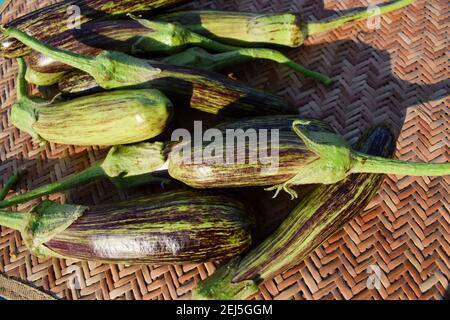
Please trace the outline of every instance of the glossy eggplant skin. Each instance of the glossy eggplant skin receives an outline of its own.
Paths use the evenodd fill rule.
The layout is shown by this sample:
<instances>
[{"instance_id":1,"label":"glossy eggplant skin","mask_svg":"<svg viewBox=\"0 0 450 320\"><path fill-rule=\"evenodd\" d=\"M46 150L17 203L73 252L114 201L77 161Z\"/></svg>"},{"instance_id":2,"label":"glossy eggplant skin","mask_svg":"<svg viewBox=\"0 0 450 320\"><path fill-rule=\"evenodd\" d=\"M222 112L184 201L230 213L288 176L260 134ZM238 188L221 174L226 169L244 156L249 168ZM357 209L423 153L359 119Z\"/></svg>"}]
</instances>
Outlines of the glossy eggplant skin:
<instances>
[{"instance_id":1,"label":"glossy eggplant skin","mask_svg":"<svg viewBox=\"0 0 450 320\"><path fill-rule=\"evenodd\" d=\"M279 165L275 170L262 170L268 169L266 165L260 161L254 162L249 162L249 155L251 151L256 151L247 142L244 149L245 153L245 163L239 163L235 161L227 164L225 158L221 159L221 155L208 158L204 151L210 143L206 142L198 145L191 145L191 155L183 152L182 148L186 142L182 142L169 153L169 172L172 177L192 187L201 189L206 188L220 188L262 186L270 186L282 183L294 177L302 168L306 164L316 160L318 156L306 148L305 144L292 130L292 123L300 117L293 115L282 115L280 116L270 116L242 119L231 122L224 123L216 127L225 138L227 130L242 129L245 133L248 129L257 131L262 130L278 130L279 136L279 146L272 145L270 134L268 134L268 143L261 143L262 139L258 140L257 154L273 155L278 151ZM313 121L307 129L315 131L335 132L326 124L319 121ZM224 142L224 155L235 147L235 145ZM202 156L200 162L193 161L197 156Z\"/></svg>"},{"instance_id":2,"label":"glossy eggplant skin","mask_svg":"<svg viewBox=\"0 0 450 320\"><path fill-rule=\"evenodd\" d=\"M251 243L250 231L252 224L252 220L241 203L231 197L215 193L184 190L180 190L145 197L120 203L91 207L86 212L64 231L58 234L44 245L54 252L68 258L115 263L138 264L168 264L197 263L230 258L237 255L249 247Z\"/></svg>"},{"instance_id":3,"label":"glossy eggplant skin","mask_svg":"<svg viewBox=\"0 0 450 320\"><path fill-rule=\"evenodd\" d=\"M18 18L8 23L7 27L14 27L26 32L30 35L36 37L41 40L46 40L51 37L61 33L67 30L71 27L68 21L72 16L70 7L75 6L79 8L81 24L102 18L108 15L121 15L136 12L145 12L166 7L180 3L186 0L93 0L88 1L82 0L66 0L45 7ZM8 38L0 33L0 57L13 58L23 56L31 51L14 39Z\"/></svg>"},{"instance_id":4,"label":"glossy eggplant skin","mask_svg":"<svg viewBox=\"0 0 450 320\"><path fill-rule=\"evenodd\" d=\"M71 29L46 40L47 44L53 47L84 55L92 56L96 56L105 50L113 50L131 54L134 42L138 41L139 37L149 33L151 30L136 21L122 20L108 20L106 21L89 23L84 25L79 29ZM56 73L73 70L74 68L65 64L61 63L33 50L30 55L26 57L27 66L34 70L43 73Z\"/></svg>"}]
</instances>

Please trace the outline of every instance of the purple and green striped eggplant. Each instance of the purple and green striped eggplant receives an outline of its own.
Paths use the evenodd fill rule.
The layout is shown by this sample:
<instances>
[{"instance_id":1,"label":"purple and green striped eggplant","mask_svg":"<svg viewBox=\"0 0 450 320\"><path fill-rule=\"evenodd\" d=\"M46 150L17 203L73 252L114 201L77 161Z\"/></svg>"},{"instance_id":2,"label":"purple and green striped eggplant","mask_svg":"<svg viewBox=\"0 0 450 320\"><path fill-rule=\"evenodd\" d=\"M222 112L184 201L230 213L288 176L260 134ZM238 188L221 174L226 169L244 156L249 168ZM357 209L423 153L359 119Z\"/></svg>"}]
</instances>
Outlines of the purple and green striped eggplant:
<instances>
[{"instance_id":1,"label":"purple and green striped eggplant","mask_svg":"<svg viewBox=\"0 0 450 320\"><path fill-rule=\"evenodd\" d=\"M33 254L40 256L46 256L113 263L138 264L171 264L194 263L229 259L238 255L251 245L252 216L248 215L243 204L228 196L216 193L185 190L157 194L123 202L89 207L73 205L61 205L48 201L44 202L29 213L11 212L0 212L0 224L20 231L25 243Z\"/></svg>"},{"instance_id":2,"label":"purple and green striped eggplant","mask_svg":"<svg viewBox=\"0 0 450 320\"><path fill-rule=\"evenodd\" d=\"M186 0L93 0L88 1L82 0L65 0L45 7L20 17L8 23L7 26L18 28L39 39L44 40L68 30L73 26L69 23L72 19L76 22L74 15L79 11L79 23L83 24L87 22L104 18L109 15L122 15L135 12L145 12L166 7L180 3ZM8 58L13 58L23 56L29 54L29 49L19 42L4 35L0 35L0 56Z\"/></svg>"},{"instance_id":3,"label":"purple and green striped eggplant","mask_svg":"<svg viewBox=\"0 0 450 320\"><path fill-rule=\"evenodd\" d=\"M193 299L223 300L246 299L257 293L259 284L294 266L299 264L324 242L341 229L356 216L361 213L374 197L384 179L384 175L360 173L352 175L346 180L333 185L321 185L302 199L276 231L264 241L246 254L241 258L237 258L220 268L213 276L199 283L193 294ZM357 149L361 152L374 156L391 157L395 147L395 139L391 132L385 127L378 127L365 137Z\"/></svg>"},{"instance_id":4,"label":"purple and green striped eggplant","mask_svg":"<svg viewBox=\"0 0 450 320\"><path fill-rule=\"evenodd\" d=\"M56 60L81 70L91 75L100 87L110 89L125 87L152 88L160 90L176 102L183 103L201 111L229 116L280 114L292 113L297 111L282 98L247 86L237 81L232 80L222 75L190 67L169 65L133 57L123 53L111 51L106 51L95 58L53 48L15 28L2 28L3 32L9 36L16 38L36 51Z\"/></svg>"},{"instance_id":5,"label":"purple and green striped eggplant","mask_svg":"<svg viewBox=\"0 0 450 320\"><path fill-rule=\"evenodd\" d=\"M415 0L399 0L383 5L370 7L366 10L353 13L340 17L324 21L303 22L297 14L290 13L280 14L267 14L234 12L212 11L205 10L178 12L172 13L158 17L158 20L175 23L179 23L191 31L216 39L222 42L237 45L245 45L249 46L262 45L278 45L292 47L300 47L308 37L316 34L332 30L352 22L368 19L377 15L385 14L404 7L415 2Z\"/></svg>"},{"instance_id":6,"label":"purple and green striped eggplant","mask_svg":"<svg viewBox=\"0 0 450 320\"><path fill-rule=\"evenodd\" d=\"M17 101L13 106L11 112L11 122L18 128L28 133L34 138L42 142L47 141L64 144L79 145L113 145L140 142L157 136L163 132L172 117L172 103L161 92L152 89L120 90L100 93L60 103L53 103L36 99L27 95L27 84L24 78L26 71L25 63L22 58L18 58L19 70L17 85Z\"/></svg>"},{"instance_id":7,"label":"purple and green striped eggplant","mask_svg":"<svg viewBox=\"0 0 450 320\"><path fill-rule=\"evenodd\" d=\"M136 185L159 181L152 174L168 171L171 177L198 189L268 186L276 185L266 190L277 190L276 196L282 189L294 198L298 196L291 187L296 185L313 184L332 184L348 180L349 176L355 173L380 173L419 176L439 176L450 175L450 163L413 163L378 157L355 151L325 123L318 121L300 121L297 116L280 115L276 117L271 116L251 118L225 123L208 132L215 134L208 137L215 142L197 142L189 136L173 136L174 141L167 143L143 143L132 145L114 147L103 162L67 178L0 202L0 207L6 207L53 193L63 191L102 178L109 178L120 186Z\"/></svg>"},{"instance_id":8,"label":"purple and green striped eggplant","mask_svg":"<svg viewBox=\"0 0 450 320\"><path fill-rule=\"evenodd\" d=\"M273 117L268 116L237 120L218 126L210 140L194 141L189 137L180 143L170 152L168 168L170 176L194 188L222 188L276 185L266 190L276 190L276 195L283 190L289 193L294 198L298 196L291 187L296 185L313 184L334 184L347 179L349 175L356 173L381 173L399 175L424 176L443 176L450 175L450 163L412 163L372 156L353 150L343 137L330 130L324 130L324 126L316 121L300 120L294 116L281 116Z\"/></svg>"},{"instance_id":9,"label":"purple and green striped eggplant","mask_svg":"<svg viewBox=\"0 0 450 320\"><path fill-rule=\"evenodd\" d=\"M320 74L307 69L294 62L279 51L261 48L255 49L245 49L223 44L192 32L179 25L136 18L132 16L135 21L110 21L88 24L79 29L69 30L46 41L49 46L87 56L96 56L107 50L112 50L134 55L143 56L163 54L173 54L185 49L190 46L195 46L219 52L236 52L245 57L256 59L268 59L287 66L298 72L327 84L331 84L331 79ZM74 68L37 52L33 52L27 60L27 64L30 68L29 78L39 81L38 85L52 84L48 78L56 79L64 72L70 71ZM42 76L46 81L39 80ZM36 75L31 74L34 69ZM54 74L51 78L48 74Z\"/></svg>"}]
</instances>

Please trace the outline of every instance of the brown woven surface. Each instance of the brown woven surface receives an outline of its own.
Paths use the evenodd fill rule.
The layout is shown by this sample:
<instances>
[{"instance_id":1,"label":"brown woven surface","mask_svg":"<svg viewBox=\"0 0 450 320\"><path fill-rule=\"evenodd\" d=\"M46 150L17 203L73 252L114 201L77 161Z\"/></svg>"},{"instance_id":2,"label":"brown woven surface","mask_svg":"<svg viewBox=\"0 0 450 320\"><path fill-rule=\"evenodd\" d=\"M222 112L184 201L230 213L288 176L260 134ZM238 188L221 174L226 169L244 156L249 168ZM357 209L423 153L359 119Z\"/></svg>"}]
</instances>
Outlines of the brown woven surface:
<instances>
[{"instance_id":1,"label":"brown woven surface","mask_svg":"<svg viewBox=\"0 0 450 320\"><path fill-rule=\"evenodd\" d=\"M281 94L300 107L301 115L324 119L353 142L371 125L387 122L399 132L397 157L404 160L450 162L449 77L449 5L447 0L431 1L418 0L413 6L382 18L380 30L369 30L364 21L309 40L303 48L286 51L295 60L333 76L337 83L331 88L325 88L273 63L253 63L244 69L233 70L241 80ZM267 299L439 299L445 296L450 281L450 229L449 178L424 178L388 177L376 198L364 213L297 267L265 283L258 298ZM215 270L214 264L179 266L118 266L85 262L81 263L55 259L40 260L30 255L24 246L18 233L2 227L0 235L0 271L29 281L64 298L75 299L186 299L199 278L204 278ZM13 128L8 120L9 107L15 99L14 84L16 65L13 61L0 60L0 97L1 101L0 146L0 183L4 183L21 166L28 168L29 173L16 190L23 191L71 174L102 158L104 151L98 148L82 148L52 144L41 150L31 143L29 136ZM320 19L349 8L369 5L366 0L325 1L317 0L252 0L240 1L220 0L212 1L192 1L187 7L267 12L294 11L309 19ZM96 203L124 197L107 183L99 183L50 198L69 202ZM1 16L2 23L52 1L11 1ZM381 270L381 288L371 290L367 285L371 267ZM15 208L23 211L37 201Z\"/></svg>"}]
</instances>

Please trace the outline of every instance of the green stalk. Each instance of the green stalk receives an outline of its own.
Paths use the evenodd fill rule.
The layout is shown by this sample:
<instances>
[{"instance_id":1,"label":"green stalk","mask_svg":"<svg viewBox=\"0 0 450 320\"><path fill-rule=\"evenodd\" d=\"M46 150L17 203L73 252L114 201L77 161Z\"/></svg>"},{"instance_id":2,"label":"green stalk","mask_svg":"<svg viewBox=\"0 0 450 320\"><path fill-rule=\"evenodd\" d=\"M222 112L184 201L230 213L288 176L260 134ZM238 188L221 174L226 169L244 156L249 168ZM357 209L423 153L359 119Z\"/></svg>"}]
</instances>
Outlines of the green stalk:
<instances>
[{"instance_id":1,"label":"green stalk","mask_svg":"<svg viewBox=\"0 0 450 320\"><path fill-rule=\"evenodd\" d=\"M353 163L351 173L380 173L397 175L408 176L443 176L450 175L450 163L413 163L404 161L388 159L380 157L371 156L355 152L353 154Z\"/></svg>"},{"instance_id":2,"label":"green stalk","mask_svg":"<svg viewBox=\"0 0 450 320\"><path fill-rule=\"evenodd\" d=\"M50 86L56 84L66 75L67 75L67 72L49 73L44 73L36 71L35 70L31 68L27 68L25 78L28 83L31 83L40 86Z\"/></svg>"},{"instance_id":3,"label":"green stalk","mask_svg":"<svg viewBox=\"0 0 450 320\"><path fill-rule=\"evenodd\" d=\"M5 199L5 198L9 192L27 172L26 170L20 170L18 173L9 178L7 182L4 186L0 193L0 201Z\"/></svg>"},{"instance_id":4,"label":"green stalk","mask_svg":"<svg viewBox=\"0 0 450 320\"><path fill-rule=\"evenodd\" d=\"M0 211L0 226L2 226L22 232L23 232L25 228L27 225L26 214L21 212Z\"/></svg>"},{"instance_id":5,"label":"green stalk","mask_svg":"<svg viewBox=\"0 0 450 320\"><path fill-rule=\"evenodd\" d=\"M24 44L32 49L45 54L45 55L58 61L64 60L64 64L65 63L76 68L84 71L88 73L94 72L95 68L92 62L96 59L92 57L85 56L51 47L47 45L43 42L37 40L31 36L26 33L14 28L1 26L0 28L3 33L8 36L15 38ZM26 67L24 67L23 79L25 79L26 73ZM16 59L19 61L20 59Z\"/></svg>"},{"instance_id":6,"label":"green stalk","mask_svg":"<svg viewBox=\"0 0 450 320\"><path fill-rule=\"evenodd\" d=\"M252 60L251 58L241 55L238 51L234 51L222 53L212 54L201 48L197 47L193 47L179 53L168 56L161 59L159 61L166 64L197 67L211 71L219 71L227 67L244 63Z\"/></svg>"},{"instance_id":7,"label":"green stalk","mask_svg":"<svg viewBox=\"0 0 450 320\"><path fill-rule=\"evenodd\" d=\"M374 7L377 10L370 10L370 8L366 9L368 10L353 13L340 17L328 20L315 22L308 22L307 27L307 34L308 36L316 34L333 30L350 23L367 19L374 16L378 14L381 15L400 9L415 2L415 0L399 0L388 4Z\"/></svg>"},{"instance_id":8,"label":"green stalk","mask_svg":"<svg viewBox=\"0 0 450 320\"><path fill-rule=\"evenodd\" d=\"M96 180L108 177L104 171L99 165L95 165L77 174L68 177L59 181L37 188L29 192L19 195L7 200L0 201L0 208L3 208L26 202L31 200L37 198L77 187L78 186L83 185Z\"/></svg>"},{"instance_id":9,"label":"green stalk","mask_svg":"<svg viewBox=\"0 0 450 320\"><path fill-rule=\"evenodd\" d=\"M88 168L81 172L52 183L37 188L24 194L18 195L7 200L0 201L0 208L4 208L35 199L40 197L67 190L101 179L109 179L119 188L125 189L155 183L160 183L163 185L169 182L167 179L156 177L150 174L163 166L166 160L164 153L164 149L165 145L161 143L141 143L139 144L113 147L101 164L98 164Z\"/></svg>"},{"instance_id":10,"label":"green stalk","mask_svg":"<svg viewBox=\"0 0 450 320\"><path fill-rule=\"evenodd\" d=\"M232 51L228 51L216 54L211 54L206 51L196 47L194 47L177 54L171 55L159 61L169 64L191 66L199 67L207 70L218 71L230 66L244 63L256 59L267 59L268 55L272 57L270 60L276 61L281 64L283 64L296 71L308 77L316 79L326 85L331 85L333 80L322 74L308 69L294 62L283 55L279 52L273 50L263 49L253 49L243 48Z\"/></svg>"}]
</instances>

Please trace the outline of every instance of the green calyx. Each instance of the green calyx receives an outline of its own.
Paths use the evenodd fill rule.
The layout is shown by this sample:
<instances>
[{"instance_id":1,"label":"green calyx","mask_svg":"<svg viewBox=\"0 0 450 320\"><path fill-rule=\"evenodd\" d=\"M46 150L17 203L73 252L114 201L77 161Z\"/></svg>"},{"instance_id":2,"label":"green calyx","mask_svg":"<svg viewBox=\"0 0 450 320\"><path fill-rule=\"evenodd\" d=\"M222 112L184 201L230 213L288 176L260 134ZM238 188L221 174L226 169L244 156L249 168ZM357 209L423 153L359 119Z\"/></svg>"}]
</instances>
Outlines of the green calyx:
<instances>
[{"instance_id":1,"label":"green calyx","mask_svg":"<svg viewBox=\"0 0 450 320\"><path fill-rule=\"evenodd\" d=\"M31 252L38 257L62 257L45 247L45 243L51 240L56 235L66 229L86 211L87 207L75 205L62 205L49 201L45 201L27 213L13 212L4 212L0 211L0 225L15 229L21 232L24 242Z\"/></svg>"},{"instance_id":2,"label":"green calyx","mask_svg":"<svg viewBox=\"0 0 450 320\"><path fill-rule=\"evenodd\" d=\"M415 176L443 176L450 175L450 163L414 163L371 156L358 152L354 151L342 137L336 134L323 132L314 132L308 131L307 127L309 121L298 120L293 122L293 130L304 143L307 148L319 156L317 160L307 164L302 168L301 172L291 179L284 183L267 189L269 191L276 190L275 197L283 190L290 194L293 199L297 197L297 193L290 186L308 184L334 184L345 179L350 175L356 173L372 173Z\"/></svg>"},{"instance_id":3,"label":"green calyx","mask_svg":"<svg viewBox=\"0 0 450 320\"><path fill-rule=\"evenodd\" d=\"M109 178L120 177L126 177L137 176L150 173L162 167L166 161L166 157L164 153L165 148L165 144L160 142L155 143L141 143L133 145L120 146L116 146L111 149L101 165L101 167Z\"/></svg>"},{"instance_id":4,"label":"green calyx","mask_svg":"<svg viewBox=\"0 0 450 320\"><path fill-rule=\"evenodd\" d=\"M238 267L241 258L236 258L231 261L220 268L210 277L204 280L199 282L197 287L192 291L192 300L245 300L258 292L258 287L254 281L250 280L243 281L233 284L232 279Z\"/></svg>"},{"instance_id":5,"label":"green calyx","mask_svg":"<svg viewBox=\"0 0 450 320\"><path fill-rule=\"evenodd\" d=\"M12 105L10 120L15 127L27 133L37 142L41 144L46 143L33 128L33 124L37 121L38 113L39 108L49 104L49 102L38 98L28 96L28 85L25 79L27 68L23 58L18 58L17 61L19 69L16 83L17 99L16 103Z\"/></svg>"}]
</instances>

